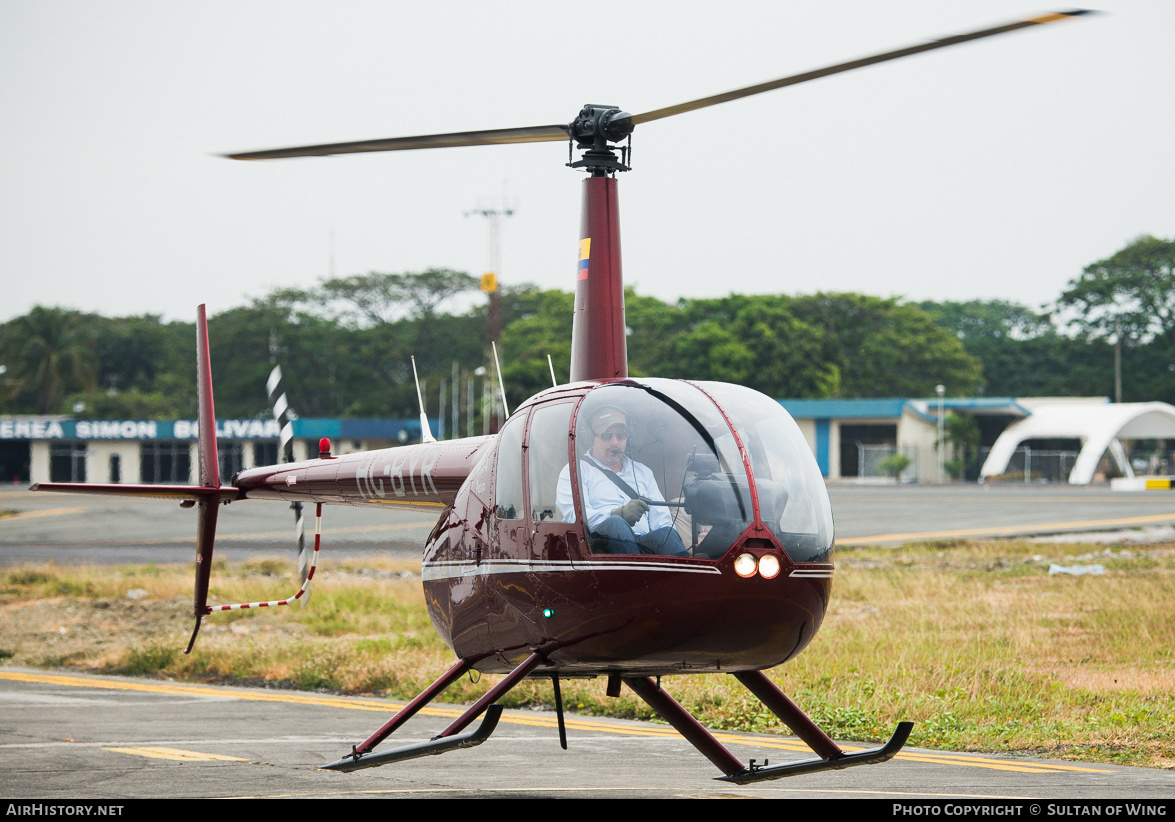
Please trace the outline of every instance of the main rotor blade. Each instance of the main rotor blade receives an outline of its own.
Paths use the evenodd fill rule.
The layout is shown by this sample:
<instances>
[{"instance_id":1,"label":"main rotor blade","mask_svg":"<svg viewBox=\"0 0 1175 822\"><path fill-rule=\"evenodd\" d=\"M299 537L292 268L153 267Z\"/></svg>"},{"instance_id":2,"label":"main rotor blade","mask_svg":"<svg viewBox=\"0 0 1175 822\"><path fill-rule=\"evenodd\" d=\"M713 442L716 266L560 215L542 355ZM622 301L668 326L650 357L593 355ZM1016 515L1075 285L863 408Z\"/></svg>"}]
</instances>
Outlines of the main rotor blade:
<instances>
[{"instance_id":1,"label":"main rotor blade","mask_svg":"<svg viewBox=\"0 0 1175 822\"><path fill-rule=\"evenodd\" d=\"M974 32L957 35L831 66L699 99L684 103L631 116L631 122L635 125L652 121L785 87L875 64L1037 25L1054 22L1093 12L1086 10L1069 10L1040 16Z\"/></svg>"},{"instance_id":2,"label":"main rotor blade","mask_svg":"<svg viewBox=\"0 0 1175 822\"><path fill-rule=\"evenodd\" d=\"M564 125L537 126L403 137L297 147L230 154L225 156L232 159L245 160L257 160L383 151L394 151L435 148L556 141L568 140L568 128Z\"/></svg>"}]
</instances>

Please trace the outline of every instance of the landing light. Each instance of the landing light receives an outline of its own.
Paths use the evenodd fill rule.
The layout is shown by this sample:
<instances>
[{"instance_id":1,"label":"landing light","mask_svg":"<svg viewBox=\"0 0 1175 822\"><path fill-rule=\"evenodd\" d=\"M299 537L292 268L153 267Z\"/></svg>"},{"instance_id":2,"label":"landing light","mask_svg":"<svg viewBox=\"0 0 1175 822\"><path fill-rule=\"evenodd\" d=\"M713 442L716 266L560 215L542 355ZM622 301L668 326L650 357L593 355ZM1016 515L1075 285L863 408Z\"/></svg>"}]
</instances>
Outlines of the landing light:
<instances>
[{"instance_id":1,"label":"landing light","mask_svg":"<svg viewBox=\"0 0 1175 822\"><path fill-rule=\"evenodd\" d=\"M750 553L743 553L737 557L734 563L734 569L738 575L744 578L752 577L758 572L764 579L772 579L779 575L781 568L780 560L774 555L768 554L758 559Z\"/></svg>"},{"instance_id":2,"label":"landing light","mask_svg":"<svg viewBox=\"0 0 1175 822\"><path fill-rule=\"evenodd\" d=\"M774 579L780 572L781 568L779 560L776 556L768 554L760 558L758 565L758 569L761 576L766 579Z\"/></svg>"},{"instance_id":3,"label":"landing light","mask_svg":"<svg viewBox=\"0 0 1175 822\"><path fill-rule=\"evenodd\" d=\"M752 577L755 573L757 565L756 559L751 553L743 553L737 557L734 563L734 568L737 574L744 578Z\"/></svg>"}]
</instances>

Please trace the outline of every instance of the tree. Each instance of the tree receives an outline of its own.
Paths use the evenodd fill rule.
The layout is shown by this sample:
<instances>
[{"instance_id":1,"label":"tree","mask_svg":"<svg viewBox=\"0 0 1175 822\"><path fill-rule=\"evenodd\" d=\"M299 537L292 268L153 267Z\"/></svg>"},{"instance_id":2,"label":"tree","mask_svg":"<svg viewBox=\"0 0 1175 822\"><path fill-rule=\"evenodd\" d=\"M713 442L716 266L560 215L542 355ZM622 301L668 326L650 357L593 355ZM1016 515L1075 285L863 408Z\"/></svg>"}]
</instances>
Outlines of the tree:
<instances>
[{"instance_id":1,"label":"tree","mask_svg":"<svg viewBox=\"0 0 1175 822\"><path fill-rule=\"evenodd\" d=\"M727 298L681 301L686 330L674 341L674 357L667 363L673 376L718 380L740 383L774 397L819 398L835 396L839 388L840 373L836 350L822 328L798 318L790 306L790 298L778 295L731 295Z\"/></svg>"},{"instance_id":2,"label":"tree","mask_svg":"<svg viewBox=\"0 0 1175 822\"><path fill-rule=\"evenodd\" d=\"M318 291L328 303L341 304L347 317L354 320L350 313L354 309L371 324L387 325L402 317L429 318L435 316L440 305L456 295L478 288L479 280L465 273L447 269L429 269L418 273L373 273L332 279L324 282Z\"/></svg>"},{"instance_id":3,"label":"tree","mask_svg":"<svg viewBox=\"0 0 1175 822\"><path fill-rule=\"evenodd\" d=\"M1123 345L1128 341L1145 343L1175 331L1175 242L1143 234L1109 258L1090 264L1079 277L1072 280L1057 302L1058 309L1071 313L1069 324L1089 337L1115 341L1115 400L1122 402L1122 376L1121 361Z\"/></svg>"},{"instance_id":4,"label":"tree","mask_svg":"<svg viewBox=\"0 0 1175 822\"><path fill-rule=\"evenodd\" d=\"M917 305L942 326L958 337L966 351L982 363L985 393L990 396L1090 395L1111 393L1112 377L1106 356L1107 348L1103 342L1059 333L1048 314L1038 312L1020 304L999 300L965 302L922 302Z\"/></svg>"},{"instance_id":5,"label":"tree","mask_svg":"<svg viewBox=\"0 0 1175 822\"><path fill-rule=\"evenodd\" d=\"M516 316L503 328L500 355L507 396L512 408L539 391L551 387L550 367L555 368L556 378L564 383L569 375L574 295L560 290L531 290L518 295L502 294L504 313ZM525 303L525 307L516 304L515 296ZM548 366L547 355L551 356L552 366Z\"/></svg>"},{"instance_id":6,"label":"tree","mask_svg":"<svg viewBox=\"0 0 1175 822\"><path fill-rule=\"evenodd\" d=\"M964 475L973 468L976 477L979 469L978 461L981 432L975 416L949 412L943 422L943 429L945 445L950 445L953 453L952 459L944 460L944 466L948 474L963 479L968 478Z\"/></svg>"},{"instance_id":7,"label":"tree","mask_svg":"<svg viewBox=\"0 0 1175 822\"><path fill-rule=\"evenodd\" d=\"M19 404L22 397L29 398L38 414L60 413L65 395L73 390L87 390L96 387L97 361L92 348L92 339L83 332L81 320L83 315L71 310L36 306L26 315L15 319L6 324L0 337L0 356L6 366L10 384L10 397Z\"/></svg>"},{"instance_id":8,"label":"tree","mask_svg":"<svg viewBox=\"0 0 1175 822\"><path fill-rule=\"evenodd\" d=\"M1068 288L1057 301L1058 308L1077 312L1068 322L1085 333L1106 338L1121 336L1145 342L1175 329L1175 242L1144 235L1139 237L1109 258L1090 264L1081 275L1070 282Z\"/></svg>"},{"instance_id":9,"label":"tree","mask_svg":"<svg viewBox=\"0 0 1175 822\"><path fill-rule=\"evenodd\" d=\"M789 307L797 318L824 332L840 371L839 397L913 397L934 395L936 384L945 384L950 395L963 396L973 394L982 382L982 367L979 361L965 351L959 338L936 324L930 316L916 306L902 303L894 298L887 299L851 293L817 294L791 298Z\"/></svg>"},{"instance_id":10,"label":"tree","mask_svg":"<svg viewBox=\"0 0 1175 822\"><path fill-rule=\"evenodd\" d=\"M927 301L917 304L918 308L930 315L938 324L953 331L964 342L976 340L1022 340L1040 336L1054 330L1048 315L1033 310L1021 304L1000 300L973 300L965 302L948 301L940 303Z\"/></svg>"}]
</instances>

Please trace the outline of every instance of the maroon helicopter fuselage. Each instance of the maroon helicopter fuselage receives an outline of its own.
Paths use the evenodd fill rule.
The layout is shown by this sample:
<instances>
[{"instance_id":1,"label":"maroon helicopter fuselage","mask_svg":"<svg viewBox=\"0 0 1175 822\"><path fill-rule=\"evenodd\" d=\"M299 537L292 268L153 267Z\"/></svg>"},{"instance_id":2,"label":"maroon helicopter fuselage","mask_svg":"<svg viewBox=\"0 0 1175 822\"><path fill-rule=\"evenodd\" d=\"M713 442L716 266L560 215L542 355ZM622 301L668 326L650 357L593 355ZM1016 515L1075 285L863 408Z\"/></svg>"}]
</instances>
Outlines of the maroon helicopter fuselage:
<instances>
[{"instance_id":1,"label":"maroon helicopter fuselage","mask_svg":"<svg viewBox=\"0 0 1175 822\"><path fill-rule=\"evenodd\" d=\"M507 673L536 648L542 648L550 671L565 676L609 673L656 674L753 670L777 666L802 650L819 629L829 598L831 581L831 520L819 473L796 428L783 411L757 424L784 426L794 448L783 458L761 460L776 475L766 483L780 502L765 520L764 479L753 476L751 463L760 437L743 406L731 413L717 403L713 392L722 390L737 401L754 393L734 386L661 380L586 381L543 391L518 409L498 436L423 444L244 471L234 482L246 498L272 498L444 511L428 539L422 563L424 591L433 625L455 654L485 672ZM581 482L572 481L576 514L558 511L553 504L558 469L580 471L587 408L603 402L629 407L638 462L651 464L666 497L678 500L674 515L693 557L595 553L585 524ZM799 509L811 546L799 556L778 524L779 512ZM735 571L736 557L776 557L780 570L773 578ZM713 444L713 463L727 464L699 479L698 450L707 451L699 427ZM758 394L756 408L780 407ZM715 493L725 498L725 505L706 502Z\"/></svg>"},{"instance_id":2,"label":"maroon helicopter fuselage","mask_svg":"<svg viewBox=\"0 0 1175 822\"><path fill-rule=\"evenodd\" d=\"M595 174L585 179L577 277L570 383L537 394L515 412L496 436L427 443L244 471L233 480L241 496L429 510L441 515L425 547L421 570L426 600L435 628L457 656L484 672L508 672L539 647L550 671L563 675L684 673L765 669L789 660L806 646L820 626L831 592L832 515L819 471L794 422L774 400L732 385L628 379L616 177ZM689 550L689 557L604 553L585 525L581 459L591 443L585 424L594 402L624 407L634 434L627 454L655 474L660 500ZM761 559L775 557L774 574L759 572ZM554 497L561 482L568 492L561 508Z\"/></svg>"}]
</instances>

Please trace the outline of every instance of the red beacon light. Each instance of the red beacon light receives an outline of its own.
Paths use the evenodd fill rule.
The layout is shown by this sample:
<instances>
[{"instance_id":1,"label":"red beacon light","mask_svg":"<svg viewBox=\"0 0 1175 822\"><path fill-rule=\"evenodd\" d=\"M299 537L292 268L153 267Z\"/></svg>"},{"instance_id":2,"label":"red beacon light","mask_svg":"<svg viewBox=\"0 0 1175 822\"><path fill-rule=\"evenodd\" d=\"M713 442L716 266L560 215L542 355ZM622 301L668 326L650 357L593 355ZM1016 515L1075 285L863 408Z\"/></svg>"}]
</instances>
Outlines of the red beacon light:
<instances>
[{"instance_id":1,"label":"red beacon light","mask_svg":"<svg viewBox=\"0 0 1175 822\"><path fill-rule=\"evenodd\" d=\"M319 459L327 459L332 457L331 452L331 444L330 439L326 437L321 437L319 444Z\"/></svg>"}]
</instances>

